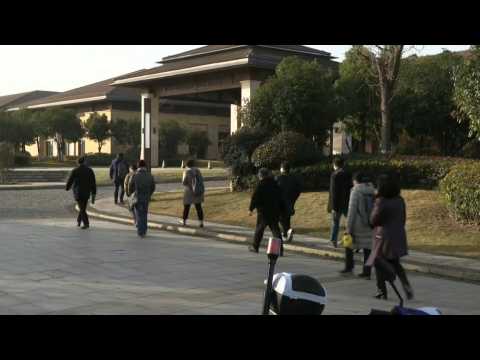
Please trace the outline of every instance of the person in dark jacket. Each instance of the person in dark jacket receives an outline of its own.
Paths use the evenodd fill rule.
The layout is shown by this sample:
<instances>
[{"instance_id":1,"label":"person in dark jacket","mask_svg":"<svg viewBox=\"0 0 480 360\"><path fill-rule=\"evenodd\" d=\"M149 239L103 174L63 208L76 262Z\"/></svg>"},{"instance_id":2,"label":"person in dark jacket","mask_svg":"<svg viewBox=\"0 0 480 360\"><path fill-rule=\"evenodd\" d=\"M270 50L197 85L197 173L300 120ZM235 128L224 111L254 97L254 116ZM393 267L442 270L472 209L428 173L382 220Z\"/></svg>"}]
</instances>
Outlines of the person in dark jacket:
<instances>
[{"instance_id":1,"label":"person in dark jacket","mask_svg":"<svg viewBox=\"0 0 480 360\"><path fill-rule=\"evenodd\" d=\"M391 175L381 175L378 180L378 188L374 207L372 211L370 222L374 228L374 235L371 255L367 262L367 266L375 266L377 278L377 283L378 293L374 296L379 299L387 299L387 292L385 279L388 277L384 272L384 268L379 263L379 259L386 262L399 278L401 282L408 299L413 299L413 291L404 269L400 263L400 259L408 254L408 249L406 231L405 227L406 223L406 205L404 200L401 196L400 186L395 176Z\"/></svg>"},{"instance_id":2,"label":"person in dark jacket","mask_svg":"<svg viewBox=\"0 0 480 360\"><path fill-rule=\"evenodd\" d=\"M124 184L125 178L129 172L129 167L127 163L124 159L124 155L122 153L118 154L116 159L113 160L110 169L110 177L113 182L115 187L114 196L114 201L116 205L119 199L121 204L124 204L124 197L125 193ZM119 195L119 190L120 192L120 198Z\"/></svg>"},{"instance_id":3,"label":"person in dark jacket","mask_svg":"<svg viewBox=\"0 0 480 360\"><path fill-rule=\"evenodd\" d=\"M287 163L283 163L280 170L281 174L276 180L282 192L282 195L285 207L285 212L280 217L280 224L282 228L282 232L285 242L291 242L293 239L293 230L291 227L291 217L295 215L295 204L301 194L301 185L298 179L294 176L290 174L290 167Z\"/></svg>"},{"instance_id":4,"label":"person in dark jacket","mask_svg":"<svg viewBox=\"0 0 480 360\"><path fill-rule=\"evenodd\" d=\"M331 176L328 208L328 212L332 214L332 223L331 236L330 240L335 248L337 246L341 217L343 216L346 218L348 214L349 200L351 188L353 187L352 175L345 170L345 161L341 158L336 158L333 165L334 171Z\"/></svg>"},{"instance_id":5,"label":"person in dark jacket","mask_svg":"<svg viewBox=\"0 0 480 360\"><path fill-rule=\"evenodd\" d=\"M68 179L66 186L66 192L73 188L74 197L80 210L77 219L77 224L80 228L82 221L83 225L82 229L89 229L89 219L86 210L89 198L92 197L92 204L95 204L96 190L96 180L95 175L92 169L86 165L84 156L78 159L79 166L77 168L73 169Z\"/></svg>"},{"instance_id":6,"label":"person in dark jacket","mask_svg":"<svg viewBox=\"0 0 480 360\"><path fill-rule=\"evenodd\" d=\"M134 198L132 201L134 208L138 235L143 238L147 234L148 214L148 208L151 197L155 191L156 185L153 177L147 170L145 160L140 160L138 164L138 169L135 175L131 179L129 185L129 193L133 194Z\"/></svg>"},{"instance_id":7,"label":"person in dark jacket","mask_svg":"<svg viewBox=\"0 0 480 360\"><path fill-rule=\"evenodd\" d=\"M252 196L249 211L249 216L253 215L253 211L257 209L257 221L253 245L249 245L249 251L257 253L259 252L259 248L266 228L268 226L272 232L273 236L282 240L279 224L280 217L285 210L281 189L276 182L269 169L261 168L258 175L260 182L256 188ZM283 255L283 240L282 242L282 257Z\"/></svg>"}]
</instances>

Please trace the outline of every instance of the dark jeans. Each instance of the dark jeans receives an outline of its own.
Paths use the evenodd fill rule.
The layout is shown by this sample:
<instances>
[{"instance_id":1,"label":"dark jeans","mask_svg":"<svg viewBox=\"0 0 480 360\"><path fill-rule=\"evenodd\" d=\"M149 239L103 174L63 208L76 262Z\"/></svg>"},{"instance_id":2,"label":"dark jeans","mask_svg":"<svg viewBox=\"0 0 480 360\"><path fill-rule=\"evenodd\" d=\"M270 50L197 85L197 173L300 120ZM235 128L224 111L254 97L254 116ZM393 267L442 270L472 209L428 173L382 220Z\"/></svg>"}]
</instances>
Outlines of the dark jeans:
<instances>
[{"instance_id":1,"label":"dark jeans","mask_svg":"<svg viewBox=\"0 0 480 360\"><path fill-rule=\"evenodd\" d=\"M253 247L258 250L263 239L264 233L267 226L269 227L274 237L282 240L282 247L281 251L283 256L283 241L281 235L280 228L278 224L278 219L275 220L271 219L266 219L261 213L257 213L257 222L255 231Z\"/></svg>"},{"instance_id":2,"label":"dark jeans","mask_svg":"<svg viewBox=\"0 0 480 360\"><path fill-rule=\"evenodd\" d=\"M353 270L354 268L354 251L355 250L346 248L345 251L345 266L346 270ZM369 275L371 274L371 267L369 267L365 266L366 263L371 253L371 249L363 249L364 261L363 273Z\"/></svg>"},{"instance_id":3,"label":"dark jeans","mask_svg":"<svg viewBox=\"0 0 480 360\"><path fill-rule=\"evenodd\" d=\"M338 242L338 238L340 227L340 221L343 214L346 218L347 214L340 212L333 211L332 214L332 223L331 236L330 240L333 244Z\"/></svg>"},{"instance_id":4,"label":"dark jeans","mask_svg":"<svg viewBox=\"0 0 480 360\"><path fill-rule=\"evenodd\" d=\"M387 261L391 264L394 269L396 274L400 280L403 287L406 293L411 292L411 287L408 279L404 269L400 262L400 259L388 259ZM385 294L387 294L386 282L386 278L383 272L380 268L376 267L376 272L377 284L378 290Z\"/></svg>"},{"instance_id":5,"label":"dark jeans","mask_svg":"<svg viewBox=\"0 0 480 360\"><path fill-rule=\"evenodd\" d=\"M122 202L124 201L125 190L124 187L124 181L119 180L115 180L114 183L115 187L114 196L114 200L117 204L119 199L121 203ZM119 189L120 191L120 200L119 197Z\"/></svg>"},{"instance_id":6,"label":"dark jeans","mask_svg":"<svg viewBox=\"0 0 480 360\"><path fill-rule=\"evenodd\" d=\"M137 232L139 236L143 236L147 233L148 213L148 206L149 206L148 202L138 202L134 207L136 222Z\"/></svg>"},{"instance_id":7,"label":"dark jeans","mask_svg":"<svg viewBox=\"0 0 480 360\"><path fill-rule=\"evenodd\" d=\"M204 219L204 215L203 211L202 206L201 204L195 204L195 206L199 221L203 221ZM184 222L185 221L188 219L191 206L192 205L184 205L183 218Z\"/></svg>"},{"instance_id":8,"label":"dark jeans","mask_svg":"<svg viewBox=\"0 0 480 360\"><path fill-rule=\"evenodd\" d=\"M77 219L77 223L81 224L83 221L83 223L85 226L89 226L89 219L86 211L88 202L88 199L80 199L76 201L79 207L79 213Z\"/></svg>"},{"instance_id":9,"label":"dark jeans","mask_svg":"<svg viewBox=\"0 0 480 360\"><path fill-rule=\"evenodd\" d=\"M288 230L292 229L291 228L291 216L289 215L282 215L280 218L280 224L282 229L282 233L285 238L287 237Z\"/></svg>"}]
</instances>

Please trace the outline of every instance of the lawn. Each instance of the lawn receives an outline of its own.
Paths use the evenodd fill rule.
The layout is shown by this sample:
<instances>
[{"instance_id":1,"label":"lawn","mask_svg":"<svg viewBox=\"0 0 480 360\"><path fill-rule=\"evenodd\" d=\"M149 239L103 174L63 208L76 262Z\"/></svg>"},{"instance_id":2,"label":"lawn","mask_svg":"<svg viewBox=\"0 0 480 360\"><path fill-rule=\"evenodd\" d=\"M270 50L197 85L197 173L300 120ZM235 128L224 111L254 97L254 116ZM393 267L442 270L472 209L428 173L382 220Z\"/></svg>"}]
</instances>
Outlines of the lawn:
<instances>
[{"instance_id":1,"label":"lawn","mask_svg":"<svg viewBox=\"0 0 480 360\"><path fill-rule=\"evenodd\" d=\"M413 190L411 191L404 191L403 195L407 203L407 227L410 249L439 254L475 258L480 258L480 229L459 225L449 217L437 191ZM255 217L248 217L248 209L250 198L249 193L232 193L225 191L214 190L207 192L205 207L205 213L208 221L242 226L255 227ZM328 193L324 192L303 193L298 202L296 209L296 215L291 223L298 233L313 235L328 239L330 226L330 217L326 211L327 207ZM182 194L176 193L156 194L150 210L158 214L176 216L181 216L182 210Z\"/></svg>"},{"instance_id":2,"label":"lawn","mask_svg":"<svg viewBox=\"0 0 480 360\"><path fill-rule=\"evenodd\" d=\"M151 170L157 183L178 181L180 183L182 179L183 171L182 169L167 169L155 168ZM97 185L107 185L112 183L109 177L109 168L93 168L96 175ZM225 169L210 169L200 169L205 179L206 180L214 178L222 177L227 178L229 172Z\"/></svg>"}]
</instances>

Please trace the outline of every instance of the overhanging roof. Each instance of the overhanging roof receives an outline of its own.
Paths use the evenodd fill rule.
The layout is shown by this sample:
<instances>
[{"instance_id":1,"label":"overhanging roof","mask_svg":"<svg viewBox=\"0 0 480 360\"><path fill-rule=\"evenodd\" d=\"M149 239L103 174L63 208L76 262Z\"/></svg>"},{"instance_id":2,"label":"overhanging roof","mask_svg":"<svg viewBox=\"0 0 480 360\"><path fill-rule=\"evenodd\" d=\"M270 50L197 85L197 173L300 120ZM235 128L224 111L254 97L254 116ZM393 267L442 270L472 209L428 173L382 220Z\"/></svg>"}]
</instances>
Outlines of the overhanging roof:
<instances>
[{"instance_id":1,"label":"overhanging roof","mask_svg":"<svg viewBox=\"0 0 480 360\"><path fill-rule=\"evenodd\" d=\"M113 102L117 101L134 102L140 102L140 94L138 90L129 88L117 88L110 85L119 77L115 77L92 84L81 87L64 92L56 94L40 100L34 101L28 104L28 109L38 109L58 106L75 105L103 101L109 101ZM132 76L139 72L138 71L121 76Z\"/></svg>"},{"instance_id":2,"label":"overhanging roof","mask_svg":"<svg viewBox=\"0 0 480 360\"><path fill-rule=\"evenodd\" d=\"M0 97L0 108L6 108L10 110L24 108L26 104L32 101L45 98L57 93L58 92L37 90L35 91L27 92L16 94L9 95Z\"/></svg>"},{"instance_id":3,"label":"overhanging roof","mask_svg":"<svg viewBox=\"0 0 480 360\"><path fill-rule=\"evenodd\" d=\"M210 45L196 49L167 57L161 60L162 65L157 67L140 72L132 76L127 76L116 79L113 85L118 86L137 86L149 81L191 74L222 70L245 66L270 69L274 69L283 58L289 55L295 55L304 56L310 58L320 58L330 60L334 59L330 53L299 45Z\"/></svg>"}]
</instances>

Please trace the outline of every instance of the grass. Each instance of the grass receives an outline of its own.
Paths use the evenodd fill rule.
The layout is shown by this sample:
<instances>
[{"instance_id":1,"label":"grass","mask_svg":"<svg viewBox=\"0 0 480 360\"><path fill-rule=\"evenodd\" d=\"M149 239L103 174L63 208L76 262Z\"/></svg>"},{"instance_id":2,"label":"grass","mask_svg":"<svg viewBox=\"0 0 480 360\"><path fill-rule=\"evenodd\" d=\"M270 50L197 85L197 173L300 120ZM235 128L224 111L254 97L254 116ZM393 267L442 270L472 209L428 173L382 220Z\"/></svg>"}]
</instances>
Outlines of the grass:
<instances>
[{"instance_id":1,"label":"grass","mask_svg":"<svg viewBox=\"0 0 480 360\"><path fill-rule=\"evenodd\" d=\"M460 225L450 218L446 209L437 191L415 190L402 192L407 204L407 228L409 245L411 249L430 253L480 259L480 232L478 228ZM248 216L248 208L251 194L245 193L232 193L221 190L207 191L205 206L205 214L209 221L253 228L255 224L255 216ZM330 215L326 212L328 197L328 192L313 192L302 194L296 206L296 214L291 223L298 233L313 235L325 238L329 238L330 224ZM180 217L183 209L182 194L176 193L164 193L155 195L155 199L151 206L151 211L158 214Z\"/></svg>"},{"instance_id":2,"label":"grass","mask_svg":"<svg viewBox=\"0 0 480 360\"><path fill-rule=\"evenodd\" d=\"M180 183L182 179L183 171L182 169L157 169L152 169L152 173L157 183L168 182L173 182L177 181ZM95 173L97 182L97 185L108 185L112 183L109 177L109 168L94 168ZM219 177L227 177L229 172L225 169L201 169L202 174L206 180Z\"/></svg>"}]
</instances>

